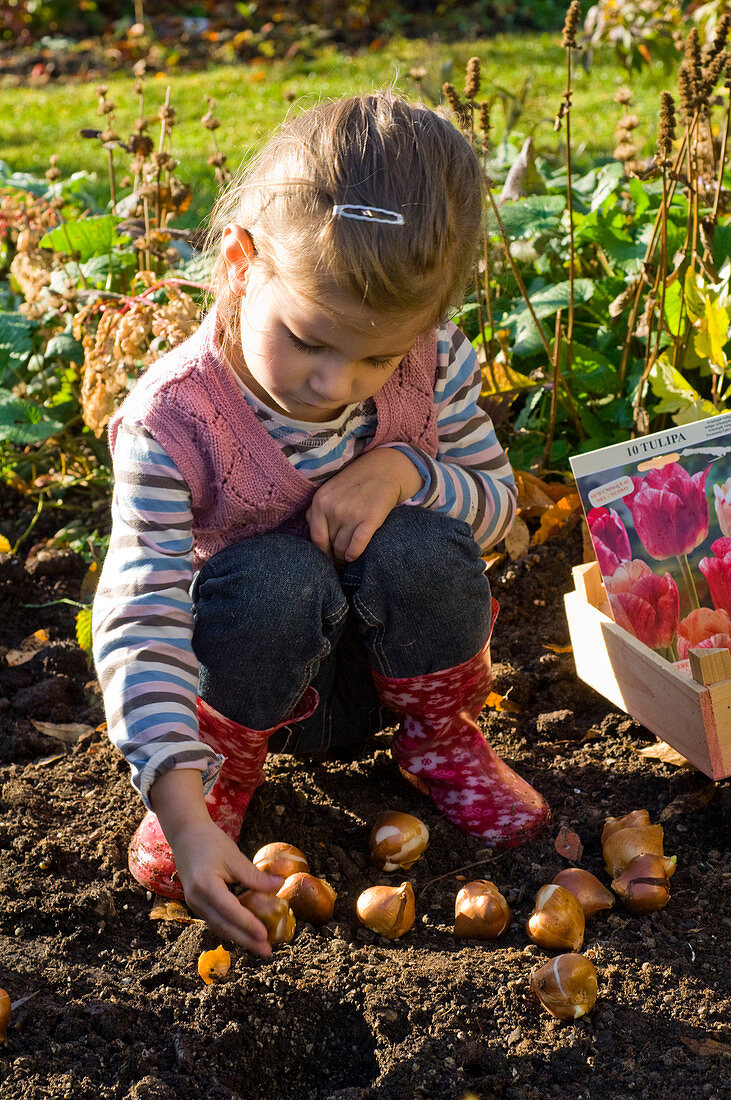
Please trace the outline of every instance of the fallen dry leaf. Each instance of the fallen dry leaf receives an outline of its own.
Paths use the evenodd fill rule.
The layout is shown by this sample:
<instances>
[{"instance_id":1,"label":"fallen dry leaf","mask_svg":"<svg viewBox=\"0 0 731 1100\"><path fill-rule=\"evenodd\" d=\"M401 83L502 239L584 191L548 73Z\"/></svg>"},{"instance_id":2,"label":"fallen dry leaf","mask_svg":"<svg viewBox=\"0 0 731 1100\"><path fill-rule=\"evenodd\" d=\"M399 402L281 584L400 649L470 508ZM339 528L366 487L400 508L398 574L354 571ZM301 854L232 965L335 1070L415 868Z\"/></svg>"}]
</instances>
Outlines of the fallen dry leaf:
<instances>
[{"instance_id":1,"label":"fallen dry leaf","mask_svg":"<svg viewBox=\"0 0 731 1100\"><path fill-rule=\"evenodd\" d=\"M98 562L92 562L89 566L82 580L79 597L82 602L86 603L90 602L97 589L100 573Z\"/></svg>"},{"instance_id":2,"label":"fallen dry leaf","mask_svg":"<svg viewBox=\"0 0 731 1100\"><path fill-rule=\"evenodd\" d=\"M505 554L494 551L483 556L483 560L485 561L485 568L489 571L494 566L498 564L504 560L506 556Z\"/></svg>"},{"instance_id":3,"label":"fallen dry leaf","mask_svg":"<svg viewBox=\"0 0 731 1100\"><path fill-rule=\"evenodd\" d=\"M518 508L523 517L538 518L542 513L553 505L554 499L550 494L548 486L541 479L526 471L515 471L515 478L518 491Z\"/></svg>"},{"instance_id":4,"label":"fallen dry leaf","mask_svg":"<svg viewBox=\"0 0 731 1100\"><path fill-rule=\"evenodd\" d=\"M197 923L205 923L204 921L191 915L182 903L172 900L164 901L159 899L154 905L150 912L150 920L157 920L172 921L186 924Z\"/></svg>"},{"instance_id":5,"label":"fallen dry leaf","mask_svg":"<svg viewBox=\"0 0 731 1100\"><path fill-rule=\"evenodd\" d=\"M511 713L520 713L520 708L509 700L507 696L502 696L492 691L488 696L484 705L492 708L496 710Z\"/></svg>"},{"instance_id":6,"label":"fallen dry leaf","mask_svg":"<svg viewBox=\"0 0 731 1100\"><path fill-rule=\"evenodd\" d=\"M541 545L549 538L563 528L581 508L581 502L578 492L571 490L563 496L541 515L540 526L532 538L531 545Z\"/></svg>"},{"instance_id":7,"label":"fallen dry leaf","mask_svg":"<svg viewBox=\"0 0 731 1100\"><path fill-rule=\"evenodd\" d=\"M94 732L95 727L80 723L74 723L60 724L47 722L31 719L31 724L41 733L45 735L70 744L76 743L83 736Z\"/></svg>"},{"instance_id":8,"label":"fallen dry leaf","mask_svg":"<svg viewBox=\"0 0 731 1100\"><path fill-rule=\"evenodd\" d=\"M692 767L689 761L670 745L662 741L658 741L657 743L641 748L635 750L638 754L647 759L655 760L672 765L680 767Z\"/></svg>"},{"instance_id":9,"label":"fallen dry leaf","mask_svg":"<svg viewBox=\"0 0 731 1100\"><path fill-rule=\"evenodd\" d=\"M7 651L5 655L5 660L9 666L14 667L21 665L32 659L50 641L48 633L45 629L39 629L21 641L20 646L16 649Z\"/></svg>"},{"instance_id":10,"label":"fallen dry leaf","mask_svg":"<svg viewBox=\"0 0 731 1100\"><path fill-rule=\"evenodd\" d=\"M555 653L560 654L569 653L573 652L573 648L571 644L566 645L562 645L550 643L544 643L543 648Z\"/></svg>"},{"instance_id":11,"label":"fallen dry leaf","mask_svg":"<svg viewBox=\"0 0 731 1100\"><path fill-rule=\"evenodd\" d=\"M557 853L567 859L573 862L578 862L581 858L583 851L583 845L577 833L565 826L561 826L557 835L554 846Z\"/></svg>"},{"instance_id":12,"label":"fallen dry leaf","mask_svg":"<svg viewBox=\"0 0 731 1100\"><path fill-rule=\"evenodd\" d=\"M530 543L530 534L526 523L519 515L515 521L512 528L505 537L504 542L506 551L511 560L515 560L525 555L529 549Z\"/></svg>"},{"instance_id":13,"label":"fallen dry leaf","mask_svg":"<svg viewBox=\"0 0 731 1100\"><path fill-rule=\"evenodd\" d=\"M718 790L716 784L710 783L697 790L677 797L663 809L659 819L661 823L666 823L695 812L707 804L716 794Z\"/></svg>"},{"instance_id":14,"label":"fallen dry leaf","mask_svg":"<svg viewBox=\"0 0 731 1100\"><path fill-rule=\"evenodd\" d=\"M198 958L198 972L203 981L207 984L213 984L214 980L225 976L230 968L231 962L230 953L220 944L216 949L203 952Z\"/></svg>"},{"instance_id":15,"label":"fallen dry leaf","mask_svg":"<svg viewBox=\"0 0 731 1100\"><path fill-rule=\"evenodd\" d=\"M6 990L0 988L0 1043L4 1043L7 1036L7 1031L11 1014L11 1002L10 997Z\"/></svg>"},{"instance_id":16,"label":"fallen dry leaf","mask_svg":"<svg viewBox=\"0 0 731 1100\"><path fill-rule=\"evenodd\" d=\"M725 1055L731 1054L731 1044L717 1040L707 1036L698 1037L696 1036L679 1036L682 1043L695 1053L702 1056Z\"/></svg>"}]
</instances>

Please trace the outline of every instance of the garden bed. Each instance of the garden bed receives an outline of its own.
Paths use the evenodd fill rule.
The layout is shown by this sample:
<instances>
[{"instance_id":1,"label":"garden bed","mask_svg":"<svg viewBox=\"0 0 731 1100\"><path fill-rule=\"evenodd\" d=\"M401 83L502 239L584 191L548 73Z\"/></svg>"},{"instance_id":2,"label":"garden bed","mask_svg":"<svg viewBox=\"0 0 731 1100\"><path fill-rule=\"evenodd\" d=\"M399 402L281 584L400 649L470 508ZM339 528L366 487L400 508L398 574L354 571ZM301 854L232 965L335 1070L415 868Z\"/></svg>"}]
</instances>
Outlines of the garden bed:
<instances>
[{"instance_id":1,"label":"garden bed","mask_svg":"<svg viewBox=\"0 0 731 1100\"><path fill-rule=\"evenodd\" d=\"M653 1098L672 1092L689 1100L721 1098L731 1045L728 992L729 920L723 916L723 823L730 809L729 784L712 785L702 773L643 758L637 751L655 738L576 679L563 607L572 567L581 560L581 536L574 525L518 560L493 566L489 575L502 608L494 637L495 691L518 708L486 711L481 720L492 743L548 797L554 816L549 830L534 845L496 856L452 828L418 792L403 782L388 752L388 734L380 734L354 762L311 763L275 755L244 824L240 847L249 855L266 842L282 838L303 848L313 867L339 891L334 920L319 930L300 922L293 941L263 961L236 950L227 980L205 987L196 972L198 954L219 942L203 925L151 921L151 900L126 871L126 846L142 811L123 761L100 731L86 733L72 747L40 734L30 720L97 726L103 715L84 656L73 641L75 606L58 600L77 600L86 565L68 551L0 558L0 653L41 628L50 641L24 665L0 664L0 982L15 1003L6 1044L0 1048L0 1081L4 1100L167 1100L276 1097L315 1100L507 1098L511 1100ZM632 917L619 906L588 921L584 947L599 973L599 999L590 1016L562 1024L545 1014L528 990L528 974L548 953L529 943L523 928L537 889L568 863L553 847L560 825L576 830L584 845L583 866L604 878L598 838L605 818L643 806L665 824L667 853L679 857L668 908L646 918ZM374 872L367 860L368 825L386 807L416 813L430 826L432 842L407 875L417 894L417 923L403 939L387 942L358 924L355 897L370 883L401 880ZM453 939L453 898L464 880L490 877L501 887L515 911L505 937L488 945ZM3 487L0 497L6 531L25 529L35 509ZM33 537L52 533L58 522L41 517Z\"/></svg>"}]
</instances>

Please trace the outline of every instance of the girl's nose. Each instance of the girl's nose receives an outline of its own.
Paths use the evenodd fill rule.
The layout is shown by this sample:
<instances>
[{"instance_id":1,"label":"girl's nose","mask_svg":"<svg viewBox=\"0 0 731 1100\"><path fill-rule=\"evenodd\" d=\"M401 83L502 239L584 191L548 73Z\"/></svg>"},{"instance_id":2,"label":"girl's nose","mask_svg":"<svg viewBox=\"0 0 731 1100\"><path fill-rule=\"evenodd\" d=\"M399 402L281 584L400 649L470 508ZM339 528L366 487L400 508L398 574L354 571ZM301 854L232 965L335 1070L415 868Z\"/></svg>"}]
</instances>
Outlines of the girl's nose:
<instances>
[{"instance_id":1,"label":"girl's nose","mask_svg":"<svg viewBox=\"0 0 731 1100\"><path fill-rule=\"evenodd\" d=\"M351 394L353 385L355 364L341 362L322 367L310 381L310 388L325 400L345 403Z\"/></svg>"}]
</instances>

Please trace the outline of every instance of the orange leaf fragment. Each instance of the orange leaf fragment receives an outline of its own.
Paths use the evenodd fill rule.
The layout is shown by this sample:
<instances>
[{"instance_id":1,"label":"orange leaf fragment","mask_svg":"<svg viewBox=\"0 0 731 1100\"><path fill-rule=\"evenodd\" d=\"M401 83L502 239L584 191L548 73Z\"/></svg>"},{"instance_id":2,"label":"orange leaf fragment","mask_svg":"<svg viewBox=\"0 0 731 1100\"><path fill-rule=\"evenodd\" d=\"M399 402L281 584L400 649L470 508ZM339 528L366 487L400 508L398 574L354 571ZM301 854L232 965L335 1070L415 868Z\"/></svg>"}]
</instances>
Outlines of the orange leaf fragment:
<instances>
[{"instance_id":1,"label":"orange leaf fragment","mask_svg":"<svg viewBox=\"0 0 731 1100\"><path fill-rule=\"evenodd\" d=\"M573 652L572 644L562 645L551 643L544 643L542 647L557 654L569 653Z\"/></svg>"},{"instance_id":2,"label":"orange leaf fragment","mask_svg":"<svg viewBox=\"0 0 731 1100\"><path fill-rule=\"evenodd\" d=\"M557 853L567 859L573 862L578 862L581 858L583 851L583 845L577 833L565 826L561 826L557 835L554 846Z\"/></svg>"},{"instance_id":3,"label":"orange leaf fragment","mask_svg":"<svg viewBox=\"0 0 731 1100\"><path fill-rule=\"evenodd\" d=\"M7 1032L11 1014L11 1002L9 994L4 989L0 989L0 1043L6 1042Z\"/></svg>"},{"instance_id":4,"label":"orange leaf fragment","mask_svg":"<svg viewBox=\"0 0 731 1100\"><path fill-rule=\"evenodd\" d=\"M177 901L172 901L158 900L153 906L150 912L150 920L156 920L173 921L186 924L195 923L206 923L199 918L192 917L184 905Z\"/></svg>"},{"instance_id":5,"label":"orange leaf fragment","mask_svg":"<svg viewBox=\"0 0 731 1100\"><path fill-rule=\"evenodd\" d=\"M5 657L7 664L14 667L24 664L33 658L50 640L48 632L44 629L40 629L22 640L18 649L6 651Z\"/></svg>"},{"instance_id":6,"label":"orange leaf fragment","mask_svg":"<svg viewBox=\"0 0 731 1100\"><path fill-rule=\"evenodd\" d=\"M550 508L545 511L541 517L539 530L534 534L531 545L540 545L566 525L581 508L581 500L577 491L571 490L563 496Z\"/></svg>"},{"instance_id":7,"label":"orange leaf fragment","mask_svg":"<svg viewBox=\"0 0 731 1100\"><path fill-rule=\"evenodd\" d=\"M198 958L198 972L203 981L207 984L213 984L215 979L223 978L228 972L231 964L231 954L220 944L216 949L203 952Z\"/></svg>"},{"instance_id":8,"label":"orange leaf fragment","mask_svg":"<svg viewBox=\"0 0 731 1100\"><path fill-rule=\"evenodd\" d=\"M518 491L518 508L523 517L538 518L542 513L553 505L554 499L547 484L534 475L526 471L515 471L515 478ZM560 486L564 492L566 487Z\"/></svg>"},{"instance_id":9,"label":"orange leaf fragment","mask_svg":"<svg viewBox=\"0 0 731 1100\"><path fill-rule=\"evenodd\" d=\"M506 555L495 551L492 551L482 556L486 564L486 570L490 570L493 566L498 564L503 561Z\"/></svg>"},{"instance_id":10,"label":"orange leaf fragment","mask_svg":"<svg viewBox=\"0 0 731 1100\"><path fill-rule=\"evenodd\" d=\"M493 708L498 711L513 713L520 713L520 709L516 704L511 702L506 696L502 696L495 692L491 692L485 701L485 705Z\"/></svg>"}]
</instances>

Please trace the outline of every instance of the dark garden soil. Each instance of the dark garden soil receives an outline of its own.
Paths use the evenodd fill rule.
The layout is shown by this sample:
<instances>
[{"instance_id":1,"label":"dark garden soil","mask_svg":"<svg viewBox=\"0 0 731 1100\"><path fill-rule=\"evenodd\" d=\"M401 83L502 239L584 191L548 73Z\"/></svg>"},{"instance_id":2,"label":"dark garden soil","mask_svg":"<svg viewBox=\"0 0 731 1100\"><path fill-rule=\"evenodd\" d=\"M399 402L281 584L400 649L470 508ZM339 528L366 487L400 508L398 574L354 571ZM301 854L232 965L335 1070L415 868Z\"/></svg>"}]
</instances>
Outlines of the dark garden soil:
<instances>
[{"instance_id":1,"label":"dark garden soil","mask_svg":"<svg viewBox=\"0 0 731 1100\"><path fill-rule=\"evenodd\" d=\"M278 838L298 845L338 892L334 921L319 929L300 922L293 941L263 961L236 950L227 979L206 987L197 974L198 955L219 942L203 925L151 921L151 900L126 871L126 846L142 811L123 760L98 730L70 746L40 734L30 720L98 725L104 716L84 656L73 639L75 607L57 600L77 599L85 565L70 552L34 553L29 561L0 557L0 651L2 655L35 630L46 628L50 641L27 663L10 667L0 656L0 982L15 1003L6 1043L0 1047L0 1094L4 1100L178 1100L258 1098L325 1100L505 1098L520 1100L682 1097L687 1100L728 1096L731 1038L728 989L729 919L724 883L729 784L712 785L700 772L645 760L636 750L655 741L650 733L576 680L571 653L553 651L569 642L562 598L582 549L577 526L517 560L490 571L502 609L494 637L495 688L521 709L486 712L481 722L495 747L546 795L554 821L538 843L497 856L455 830L399 774L388 753L388 734L378 735L356 762L307 762L274 755L244 825L240 846L248 854ZM598 837L605 817L644 807L666 824L666 851L679 857L669 906L651 917L633 918L619 906L588 921L584 948L599 973L599 999L590 1016L565 1024L546 1015L528 988L528 973L549 954L529 941L523 928L537 889L568 863L553 847L561 824L576 830L584 844L583 866L604 878ZM369 823L385 808L398 808L421 816L432 832L428 852L405 876L382 875L368 865ZM495 943L454 940L453 897L464 880L490 877L504 891L515 912L509 931ZM354 900L367 885L409 878L417 894L417 923L403 939L387 942L358 924ZM2 489L0 495L3 532L10 538L26 526L34 511Z\"/></svg>"}]
</instances>

